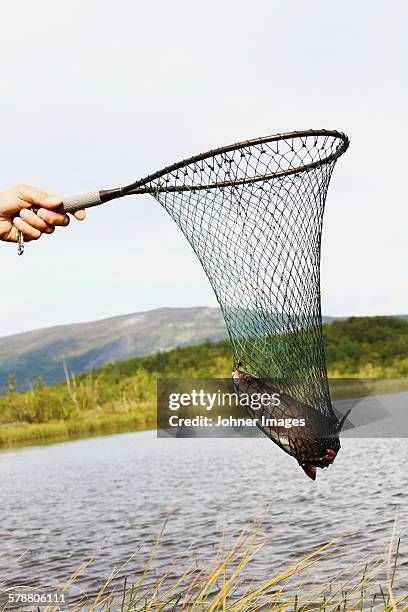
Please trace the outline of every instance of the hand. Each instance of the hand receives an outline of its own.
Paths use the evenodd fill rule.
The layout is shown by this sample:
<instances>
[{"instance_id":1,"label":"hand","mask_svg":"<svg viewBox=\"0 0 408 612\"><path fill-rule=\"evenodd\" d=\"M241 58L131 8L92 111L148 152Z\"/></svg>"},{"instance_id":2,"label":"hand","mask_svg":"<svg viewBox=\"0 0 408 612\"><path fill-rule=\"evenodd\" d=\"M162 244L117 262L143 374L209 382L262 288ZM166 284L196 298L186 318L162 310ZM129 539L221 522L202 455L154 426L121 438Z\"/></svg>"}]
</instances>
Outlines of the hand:
<instances>
[{"instance_id":1,"label":"hand","mask_svg":"<svg viewBox=\"0 0 408 612\"><path fill-rule=\"evenodd\" d=\"M39 239L43 233L52 234L57 226L67 226L71 220L66 214L54 211L62 204L62 197L30 185L23 184L0 193L0 240L17 243L19 231L21 231L26 242ZM85 210L80 210L74 213L75 218L79 220L85 219ZM29 209L33 206L39 207L36 213Z\"/></svg>"}]
</instances>

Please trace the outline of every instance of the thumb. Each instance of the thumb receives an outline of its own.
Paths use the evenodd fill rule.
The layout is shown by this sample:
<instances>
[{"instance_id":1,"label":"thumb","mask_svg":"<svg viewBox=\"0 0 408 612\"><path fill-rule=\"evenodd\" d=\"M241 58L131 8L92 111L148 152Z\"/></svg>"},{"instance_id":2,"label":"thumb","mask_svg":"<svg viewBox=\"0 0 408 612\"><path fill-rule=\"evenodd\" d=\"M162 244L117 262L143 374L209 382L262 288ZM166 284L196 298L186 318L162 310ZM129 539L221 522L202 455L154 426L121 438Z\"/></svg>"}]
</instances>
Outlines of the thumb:
<instances>
[{"instance_id":1,"label":"thumb","mask_svg":"<svg viewBox=\"0 0 408 612\"><path fill-rule=\"evenodd\" d=\"M55 193L30 185L23 184L16 187L16 195L22 203L22 208L26 208L29 205L37 205L46 208L54 208L59 206L62 202L62 197Z\"/></svg>"}]
</instances>

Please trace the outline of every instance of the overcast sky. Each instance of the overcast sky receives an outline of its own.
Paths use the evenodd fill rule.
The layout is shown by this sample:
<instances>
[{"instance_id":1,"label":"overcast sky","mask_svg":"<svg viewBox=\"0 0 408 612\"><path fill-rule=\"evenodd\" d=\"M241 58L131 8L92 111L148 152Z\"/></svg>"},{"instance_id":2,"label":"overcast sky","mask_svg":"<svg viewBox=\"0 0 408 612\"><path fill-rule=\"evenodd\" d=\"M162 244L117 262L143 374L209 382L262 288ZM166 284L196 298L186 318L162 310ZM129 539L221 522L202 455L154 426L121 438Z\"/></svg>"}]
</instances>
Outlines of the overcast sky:
<instances>
[{"instance_id":1,"label":"overcast sky","mask_svg":"<svg viewBox=\"0 0 408 612\"><path fill-rule=\"evenodd\" d=\"M24 181L68 194L125 184L179 159L219 145L277 132L311 128L341 129L351 137L350 150L337 163L327 200L322 253L322 285L323 313L333 315L407 313L408 309L407 254L408 205L406 192L408 132L407 111L407 3L402 1L291 1L259 0L153 1L28 0L3 4L1 14L0 64L1 151L0 190ZM193 253L173 222L150 196L138 196L90 211L86 224L77 223L27 247L25 256L17 258L15 245L0 244L1 287L0 336L51 325L96 319L164 306L216 305L214 295Z\"/></svg>"}]
</instances>

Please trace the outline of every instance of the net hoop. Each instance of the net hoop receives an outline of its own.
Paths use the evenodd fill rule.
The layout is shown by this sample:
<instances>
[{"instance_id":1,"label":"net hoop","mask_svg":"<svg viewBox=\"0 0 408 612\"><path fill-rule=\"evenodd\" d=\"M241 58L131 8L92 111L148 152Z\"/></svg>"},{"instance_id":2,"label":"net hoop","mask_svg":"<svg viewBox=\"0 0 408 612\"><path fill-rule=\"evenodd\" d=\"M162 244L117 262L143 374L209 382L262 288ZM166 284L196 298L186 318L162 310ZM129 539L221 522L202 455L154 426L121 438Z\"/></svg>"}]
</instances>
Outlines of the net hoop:
<instances>
[{"instance_id":1,"label":"net hoop","mask_svg":"<svg viewBox=\"0 0 408 612\"><path fill-rule=\"evenodd\" d=\"M181 161L166 167L159 171L121 189L121 195L150 193L195 191L238 186L306 172L323 166L338 159L349 147L349 138L344 133L333 130L322 130L312 130L296 131L257 138L214 149ZM314 137L325 137L339 140L335 149L330 155L325 155L320 159L307 164L300 165L264 174L256 174L251 177L246 177L229 181L225 181L193 184L169 185L165 181L161 184L158 180L188 166L231 152L265 144L293 141L297 139L305 139L304 146L306 146L306 140Z\"/></svg>"}]
</instances>

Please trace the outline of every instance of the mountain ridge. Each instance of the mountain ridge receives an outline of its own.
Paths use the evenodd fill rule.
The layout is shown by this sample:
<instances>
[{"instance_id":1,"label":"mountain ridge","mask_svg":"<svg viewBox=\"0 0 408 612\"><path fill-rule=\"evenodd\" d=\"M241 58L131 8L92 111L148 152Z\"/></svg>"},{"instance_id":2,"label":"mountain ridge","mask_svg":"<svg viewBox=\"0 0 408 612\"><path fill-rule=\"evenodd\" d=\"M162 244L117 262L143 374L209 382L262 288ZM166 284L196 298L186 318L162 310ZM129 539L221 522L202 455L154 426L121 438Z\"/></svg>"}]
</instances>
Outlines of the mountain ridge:
<instances>
[{"instance_id":1,"label":"mountain ridge","mask_svg":"<svg viewBox=\"0 0 408 612\"><path fill-rule=\"evenodd\" d=\"M0 339L0 388L4 391L10 374L16 377L16 389L21 390L26 389L32 381L39 377L47 384L60 380L65 377L64 364L74 375L89 370L109 362L147 355L160 351L167 351L178 346L184 346L207 340L220 340L228 337L220 309L200 306L187 308L174 308L168 307L116 316L89 322L60 325L14 334Z\"/></svg>"}]
</instances>

